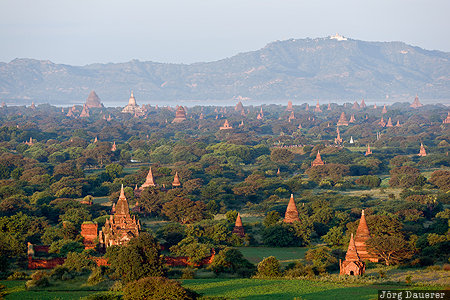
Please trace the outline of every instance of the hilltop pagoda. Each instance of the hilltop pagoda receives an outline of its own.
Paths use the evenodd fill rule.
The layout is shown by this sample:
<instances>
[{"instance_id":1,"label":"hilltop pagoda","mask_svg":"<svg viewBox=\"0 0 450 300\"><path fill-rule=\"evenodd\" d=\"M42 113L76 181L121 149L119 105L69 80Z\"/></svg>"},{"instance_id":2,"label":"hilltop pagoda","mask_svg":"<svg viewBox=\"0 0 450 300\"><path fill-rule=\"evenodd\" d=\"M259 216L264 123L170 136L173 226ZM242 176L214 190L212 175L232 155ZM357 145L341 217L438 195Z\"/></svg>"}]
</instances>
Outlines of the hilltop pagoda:
<instances>
[{"instance_id":1,"label":"hilltop pagoda","mask_svg":"<svg viewBox=\"0 0 450 300\"><path fill-rule=\"evenodd\" d=\"M298 212L294 199L293 194L291 194L290 198L286 211L284 221L286 223L292 223L296 221L300 221Z\"/></svg>"},{"instance_id":2,"label":"hilltop pagoda","mask_svg":"<svg viewBox=\"0 0 450 300\"><path fill-rule=\"evenodd\" d=\"M450 112L448 112L448 114L446 118L443 122L443 124L450 124Z\"/></svg>"},{"instance_id":3,"label":"hilltop pagoda","mask_svg":"<svg viewBox=\"0 0 450 300\"><path fill-rule=\"evenodd\" d=\"M352 232L347 252L344 261L339 260L340 271L340 275L363 275L365 271L365 264L361 259L358 253L356 245L354 239L353 234Z\"/></svg>"},{"instance_id":4,"label":"hilltop pagoda","mask_svg":"<svg viewBox=\"0 0 450 300\"><path fill-rule=\"evenodd\" d=\"M292 101L288 101L288 105L287 106L286 111L293 111L293 108Z\"/></svg>"},{"instance_id":5,"label":"hilltop pagoda","mask_svg":"<svg viewBox=\"0 0 450 300\"><path fill-rule=\"evenodd\" d=\"M184 107L180 105L181 106L178 106L175 114L177 114L172 122L173 123L178 123L182 122L186 120L186 112Z\"/></svg>"},{"instance_id":6,"label":"hilltop pagoda","mask_svg":"<svg viewBox=\"0 0 450 300\"><path fill-rule=\"evenodd\" d=\"M322 112L321 108L320 107L319 100L317 100L317 103L315 109L314 107L314 112L318 113Z\"/></svg>"},{"instance_id":7,"label":"hilltop pagoda","mask_svg":"<svg viewBox=\"0 0 450 300\"><path fill-rule=\"evenodd\" d=\"M85 103L88 108L102 108L103 106L100 99L93 89L88 96Z\"/></svg>"},{"instance_id":8,"label":"hilltop pagoda","mask_svg":"<svg viewBox=\"0 0 450 300\"><path fill-rule=\"evenodd\" d=\"M386 105L384 105L382 110L382 114L386 114L387 112Z\"/></svg>"},{"instance_id":9,"label":"hilltop pagoda","mask_svg":"<svg viewBox=\"0 0 450 300\"><path fill-rule=\"evenodd\" d=\"M312 167L324 165L325 163L322 161L319 149L318 151L315 159L311 164Z\"/></svg>"},{"instance_id":10,"label":"hilltop pagoda","mask_svg":"<svg viewBox=\"0 0 450 300\"><path fill-rule=\"evenodd\" d=\"M224 124L222 124L224 125L220 127L219 130L228 130L233 128L230 124L229 126L228 120L225 120Z\"/></svg>"},{"instance_id":11,"label":"hilltop pagoda","mask_svg":"<svg viewBox=\"0 0 450 300\"><path fill-rule=\"evenodd\" d=\"M360 107L357 101L355 101L352 107L352 109L357 110L360 108Z\"/></svg>"},{"instance_id":12,"label":"hilltop pagoda","mask_svg":"<svg viewBox=\"0 0 450 300\"><path fill-rule=\"evenodd\" d=\"M346 119L345 112L342 112L340 117L337 123L337 126L348 126L349 124L349 123Z\"/></svg>"},{"instance_id":13,"label":"hilltop pagoda","mask_svg":"<svg viewBox=\"0 0 450 300\"><path fill-rule=\"evenodd\" d=\"M371 237L370 234L366 221L365 217L364 210L362 210L361 218L355 235L355 242L356 250L361 260L368 260L372 262L378 262L379 258L375 255L369 252L366 243Z\"/></svg>"},{"instance_id":14,"label":"hilltop pagoda","mask_svg":"<svg viewBox=\"0 0 450 300\"><path fill-rule=\"evenodd\" d=\"M232 233L236 234L241 237L241 238L245 236L244 228L242 222L239 212L238 215L236 219L235 225L233 230Z\"/></svg>"},{"instance_id":15,"label":"hilltop pagoda","mask_svg":"<svg viewBox=\"0 0 450 300\"><path fill-rule=\"evenodd\" d=\"M364 99L362 99L360 106L361 109L366 108L366 105Z\"/></svg>"},{"instance_id":16,"label":"hilltop pagoda","mask_svg":"<svg viewBox=\"0 0 450 300\"><path fill-rule=\"evenodd\" d=\"M85 103L83 106L83 107L82 111L79 117L89 117L90 115L89 109Z\"/></svg>"},{"instance_id":17,"label":"hilltop pagoda","mask_svg":"<svg viewBox=\"0 0 450 300\"><path fill-rule=\"evenodd\" d=\"M242 114L243 111L245 113L243 105L241 101L240 101L236 104L235 109L236 112L240 112Z\"/></svg>"},{"instance_id":18,"label":"hilltop pagoda","mask_svg":"<svg viewBox=\"0 0 450 300\"><path fill-rule=\"evenodd\" d=\"M136 115L140 115L143 113L141 109L137 104L133 91L131 91L131 93L128 104L123 108L122 113L128 113Z\"/></svg>"},{"instance_id":19,"label":"hilltop pagoda","mask_svg":"<svg viewBox=\"0 0 450 300\"><path fill-rule=\"evenodd\" d=\"M417 94L413 102L410 106L411 108L415 108L415 109L423 106L420 102L418 97Z\"/></svg>"},{"instance_id":20,"label":"hilltop pagoda","mask_svg":"<svg viewBox=\"0 0 450 300\"><path fill-rule=\"evenodd\" d=\"M107 219L103 228L99 233L99 242L107 247L115 245L124 245L128 243L130 239L139 235L140 225L139 221L136 221L136 217L131 217L128 202L125 196L124 191L123 185L122 185L119 198L115 207L115 211L114 215L111 215L109 219Z\"/></svg>"},{"instance_id":21,"label":"hilltop pagoda","mask_svg":"<svg viewBox=\"0 0 450 300\"><path fill-rule=\"evenodd\" d=\"M420 150L419 154L417 155L423 157L427 156L426 151L423 145L423 143L421 143Z\"/></svg>"},{"instance_id":22,"label":"hilltop pagoda","mask_svg":"<svg viewBox=\"0 0 450 300\"><path fill-rule=\"evenodd\" d=\"M392 121L390 116L386 125L386 127L393 127Z\"/></svg>"}]
</instances>

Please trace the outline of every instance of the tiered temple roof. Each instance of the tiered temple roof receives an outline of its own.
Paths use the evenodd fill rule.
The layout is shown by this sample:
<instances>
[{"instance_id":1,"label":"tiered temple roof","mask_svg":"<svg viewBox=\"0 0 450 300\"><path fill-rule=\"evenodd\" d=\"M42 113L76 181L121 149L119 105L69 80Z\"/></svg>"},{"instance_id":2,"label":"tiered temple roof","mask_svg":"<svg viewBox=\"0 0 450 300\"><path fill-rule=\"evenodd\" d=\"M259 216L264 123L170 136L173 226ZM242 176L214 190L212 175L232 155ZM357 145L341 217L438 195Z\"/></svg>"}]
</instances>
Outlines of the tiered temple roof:
<instances>
[{"instance_id":1,"label":"tiered temple roof","mask_svg":"<svg viewBox=\"0 0 450 300\"><path fill-rule=\"evenodd\" d=\"M426 151L422 143L421 142L420 151L418 155L419 156L423 157L427 156Z\"/></svg>"},{"instance_id":2,"label":"tiered temple roof","mask_svg":"<svg viewBox=\"0 0 450 300\"><path fill-rule=\"evenodd\" d=\"M417 94L413 102L410 106L412 108L418 108L423 106L420 102L418 97Z\"/></svg>"},{"instance_id":3,"label":"tiered temple roof","mask_svg":"<svg viewBox=\"0 0 450 300\"><path fill-rule=\"evenodd\" d=\"M319 149L318 151L315 159L311 164L312 167L324 165L325 163L322 161Z\"/></svg>"},{"instance_id":4,"label":"tiered temple roof","mask_svg":"<svg viewBox=\"0 0 450 300\"><path fill-rule=\"evenodd\" d=\"M123 245L128 243L130 239L139 235L140 225L139 221L136 221L136 217L131 217L128 202L125 196L124 191L123 185L122 185L119 198L115 207L115 211L114 215L111 215L109 219L107 219L104 226L99 234L99 242L107 247L114 245Z\"/></svg>"},{"instance_id":5,"label":"tiered temple roof","mask_svg":"<svg viewBox=\"0 0 450 300\"><path fill-rule=\"evenodd\" d=\"M143 113L141 108L137 105L134 95L133 91L132 91L130 96L128 104L126 105L122 111L124 113L128 113L136 115L140 115Z\"/></svg>"},{"instance_id":6,"label":"tiered temple roof","mask_svg":"<svg viewBox=\"0 0 450 300\"><path fill-rule=\"evenodd\" d=\"M145 188L150 187L156 186L154 182L154 180L152 172L151 167L150 167L145 181L138 190L143 191Z\"/></svg>"},{"instance_id":7,"label":"tiered temple roof","mask_svg":"<svg viewBox=\"0 0 450 300\"><path fill-rule=\"evenodd\" d=\"M321 113L319 112L323 112L322 111L320 107L319 100L317 100L317 103L315 109L314 107L314 112Z\"/></svg>"},{"instance_id":8,"label":"tiered temple roof","mask_svg":"<svg viewBox=\"0 0 450 300\"><path fill-rule=\"evenodd\" d=\"M288 105L287 106L286 111L293 111L293 108L292 101L288 101Z\"/></svg>"},{"instance_id":9,"label":"tiered temple roof","mask_svg":"<svg viewBox=\"0 0 450 300\"><path fill-rule=\"evenodd\" d=\"M286 211L284 221L286 223L292 223L296 221L300 221L297 208L294 199L293 194L291 194L290 198Z\"/></svg>"},{"instance_id":10,"label":"tiered temple roof","mask_svg":"<svg viewBox=\"0 0 450 300\"><path fill-rule=\"evenodd\" d=\"M337 123L337 126L348 126L349 123L348 122L346 119L345 112L342 112L340 117Z\"/></svg>"},{"instance_id":11,"label":"tiered temple roof","mask_svg":"<svg viewBox=\"0 0 450 300\"><path fill-rule=\"evenodd\" d=\"M175 119L171 122L174 123L178 123L182 122L186 120L186 112L184 107L180 105L180 107L179 105L176 111L176 114Z\"/></svg>"}]
</instances>

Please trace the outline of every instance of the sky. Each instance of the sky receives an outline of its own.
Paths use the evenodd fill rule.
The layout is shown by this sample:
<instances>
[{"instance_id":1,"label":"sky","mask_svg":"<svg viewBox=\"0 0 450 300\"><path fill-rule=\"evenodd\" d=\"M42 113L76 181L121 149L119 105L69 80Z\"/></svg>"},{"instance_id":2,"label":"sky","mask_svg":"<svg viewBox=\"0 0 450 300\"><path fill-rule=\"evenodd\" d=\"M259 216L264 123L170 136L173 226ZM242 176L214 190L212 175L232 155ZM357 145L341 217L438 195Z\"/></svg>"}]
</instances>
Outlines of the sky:
<instances>
[{"instance_id":1,"label":"sky","mask_svg":"<svg viewBox=\"0 0 450 300\"><path fill-rule=\"evenodd\" d=\"M133 59L169 63L189 63L219 60L243 52L258 50L269 43L278 40L324 37L338 33L350 38L369 41L401 41L430 50L450 51L450 0L233 0L81 0L0 0L0 62L8 62L16 58L32 58L73 65L84 65L93 63L126 62Z\"/></svg>"}]
</instances>

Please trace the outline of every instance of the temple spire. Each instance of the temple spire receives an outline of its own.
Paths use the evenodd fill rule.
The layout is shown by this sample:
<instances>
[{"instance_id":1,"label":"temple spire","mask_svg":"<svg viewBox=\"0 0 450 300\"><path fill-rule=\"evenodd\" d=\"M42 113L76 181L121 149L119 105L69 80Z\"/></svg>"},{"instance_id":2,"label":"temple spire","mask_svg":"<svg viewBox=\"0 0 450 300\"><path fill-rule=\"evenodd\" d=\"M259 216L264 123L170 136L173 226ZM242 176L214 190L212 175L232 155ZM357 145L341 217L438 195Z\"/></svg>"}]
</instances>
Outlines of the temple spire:
<instances>
[{"instance_id":1,"label":"temple spire","mask_svg":"<svg viewBox=\"0 0 450 300\"><path fill-rule=\"evenodd\" d=\"M293 194L291 194L290 198L286 211L284 221L286 223L292 223L296 221L300 221L298 214L298 212L294 199Z\"/></svg>"},{"instance_id":2,"label":"temple spire","mask_svg":"<svg viewBox=\"0 0 450 300\"><path fill-rule=\"evenodd\" d=\"M352 232L351 236L347 252L345 258L346 261L359 261L360 259L359 255L358 255L354 239L353 234Z\"/></svg>"}]
</instances>

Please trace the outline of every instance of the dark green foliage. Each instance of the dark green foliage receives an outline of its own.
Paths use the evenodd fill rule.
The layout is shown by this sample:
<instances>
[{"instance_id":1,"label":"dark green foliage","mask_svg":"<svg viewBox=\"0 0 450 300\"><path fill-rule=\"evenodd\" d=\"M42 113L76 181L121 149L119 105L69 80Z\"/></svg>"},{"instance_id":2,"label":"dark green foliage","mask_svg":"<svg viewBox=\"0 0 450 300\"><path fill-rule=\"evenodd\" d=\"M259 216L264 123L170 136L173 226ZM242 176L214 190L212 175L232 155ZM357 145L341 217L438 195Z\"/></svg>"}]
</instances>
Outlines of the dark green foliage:
<instances>
[{"instance_id":1,"label":"dark green foliage","mask_svg":"<svg viewBox=\"0 0 450 300\"><path fill-rule=\"evenodd\" d=\"M263 235L263 241L265 245L270 246L278 247L299 246L301 241L296 237L295 231L293 227L285 224L277 224L263 229L262 237Z\"/></svg>"},{"instance_id":2,"label":"dark green foliage","mask_svg":"<svg viewBox=\"0 0 450 300\"><path fill-rule=\"evenodd\" d=\"M124 300L139 300L143 299L162 300L185 300L196 299L197 295L193 292L185 289L177 282L163 277L145 277L135 281L131 282L126 285L123 291Z\"/></svg>"},{"instance_id":3,"label":"dark green foliage","mask_svg":"<svg viewBox=\"0 0 450 300\"><path fill-rule=\"evenodd\" d=\"M281 277L282 273L279 261L273 256L269 256L261 261L262 262L258 263L256 276L260 278L272 278Z\"/></svg>"},{"instance_id":4,"label":"dark green foliage","mask_svg":"<svg viewBox=\"0 0 450 300\"><path fill-rule=\"evenodd\" d=\"M160 247L156 240L149 233L141 233L138 237L131 239L127 246L116 246L108 247L106 255L111 266L117 276L126 283L137 280L144 277L151 276L161 276L164 274L162 262L159 251Z\"/></svg>"},{"instance_id":5,"label":"dark green foliage","mask_svg":"<svg viewBox=\"0 0 450 300\"><path fill-rule=\"evenodd\" d=\"M370 187L372 188L380 186L381 182L381 180L379 177L371 175L364 175L357 179L355 182L360 185Z\"/></svg>"},{"instance_id":6,"label":"dark green foliage","mask_svg":"<svg viewBox=\"0 0 450 300\"><path fill-rule=\"evenodd\" d=\"M237 274L242 277L248 277L252 275L255 270L255 266L245 259L240 251L234 248L227 247L222 250L217 254L215 256L209 268L213 270L215 274L226 273Z\"/></svg>"}]
</instances>

